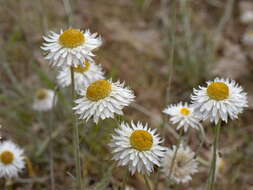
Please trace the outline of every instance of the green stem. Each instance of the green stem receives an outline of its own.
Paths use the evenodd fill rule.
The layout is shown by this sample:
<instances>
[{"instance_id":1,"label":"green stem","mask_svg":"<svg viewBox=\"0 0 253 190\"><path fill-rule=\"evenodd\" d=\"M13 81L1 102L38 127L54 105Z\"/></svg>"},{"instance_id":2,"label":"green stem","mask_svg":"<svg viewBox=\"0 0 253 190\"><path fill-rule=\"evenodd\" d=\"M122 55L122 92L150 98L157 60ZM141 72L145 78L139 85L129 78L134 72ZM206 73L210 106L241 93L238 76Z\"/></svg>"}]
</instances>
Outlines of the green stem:
<instances>
[{"instance_id":1,"label":"green stem","mask_svg":"<svg viewBox=\"0 0 253 190\"><path fill-rule=\"evenodd\" d=\"M75 158L76 176L76 188L77 190L81 190L82 189L81 180L81 170L80 155L79 138L79 130L76 116L75 115L73 111L73 132L74 130L73 137L73 142L75 154ZM71 73L71 81L72 99L73 107L75 106L74 101L76 97L75 92L75 86L74 75L74 71L73 67L70 67Z\"/></svg>"},{"instance_id":2,"label":"green stem","mask_svg":"<svg viewBox=\"0 0 253 190\"><path fill-rule=\"evenodd\" d=\"M168 177L168 181L170 181L171 177L173 172L171 171L173 171L176 158L177 153L181 143L183 131L182 129L179 134L179 136L175 152L173 156L172 161L170 167L169 176Z\"/></svg>"},{"instance_id":3,"label":"green stem","mask_svg":"<svg viewBox=\"0 0 253 190\"><path fill-rule=\"evenodd\" d=\"M152 190L151 184L150 184L147 176L145 175L144 174L144 178L147 188L148 186L148 190Z\"/></svg>"},{"instance_id":4,"label":"green stem","mask_svg":"<svg viewBox=\"0 0 253 190\"><path fill-rule=\"evenodd\" d=\"M54 90L53 103L52 113L48 113L50 114L49 117L49 151L50 167L50 176L51 186L51 190L55 190L55 185L54 168L54 159L53 142L52 143L53 137L52 138L53 129L53 114L56 102L56 96L57 90Z\"/></svg>"},{"instance_id":5,"label":"green stem","mask_svg":"<svg viewBox=\"0 0 253 190\"><path fill-rule=\"evenodd\" d=\"M215 136L213 146L213 155L211 165L210 172L209 170L208 183L207 190L213 190L215 181L216 164L217 158L217 152L219 144L219 140L220 132L221 122L220 122L216 125L215 126Z\"/></svg>"}]
</instances>

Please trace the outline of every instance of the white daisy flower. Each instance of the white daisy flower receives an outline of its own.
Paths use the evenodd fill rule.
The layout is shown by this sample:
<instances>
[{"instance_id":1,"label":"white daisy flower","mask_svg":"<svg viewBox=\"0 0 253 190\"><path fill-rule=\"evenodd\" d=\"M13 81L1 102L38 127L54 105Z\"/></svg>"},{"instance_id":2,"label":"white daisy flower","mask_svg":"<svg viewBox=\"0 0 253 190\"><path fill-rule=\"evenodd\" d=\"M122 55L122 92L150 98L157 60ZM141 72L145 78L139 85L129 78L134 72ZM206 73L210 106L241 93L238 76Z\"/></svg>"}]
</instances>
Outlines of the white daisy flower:
<instances>
[{"instance_id":1,"label":"white daisy flower","mask_svg":"<svg viewBox=\"0 0 253 190\"><path fill-rule=\"evenodd\" d=\"M38 89L35 94L34 102L32 106L33 109L37 111L47 111L53 108L57 101L57 97L55 96L55 92L53 90L41 88L42 89Z\"/></svg>"},{"instance_id":2,"label":"white daisy flower","mask_svg":"<svg viewBox=\"0 0 253 190\"><path fill-rule=\"evenodd\" d=\"M152 130L148 128L147 123L145 126L139 122L136 124L131 121L131 125L122 122L119 128L115 129L116 135L112 135L112 142L108 145L112 148L113 160L117 161L119 166L125 166L127 165L132 175L137 171L143 174L150 174L154 169L154 165L160 166L161 159L164 155L165 148L159 145L162 141L160 137L156 133L156 129Z\"/></svg>"},{"instance_id":3,"label":"white daisy flower","mask_svg":"<svg viewBox=\"0 0 253 190\"><path fill-rule=\"evenodd\" d=\"M84 61L83 66L78 65L78 66L73 68L74 72L75 88L75 90L79 92L81 90L85 89L91 83L97 80L105 79L104 78L104 73L100 65L97 65L93 62ZM63 69L59 71L57 78L57 82L59 86L64 87L69 86L71 83L71 74L70 67L63 67Z\"/></svg>"},{"instance_id":4,"label":"white daisy flower","mask_svg":"<svg viewBox=\"0 0 253 190\"><path fill-rule=\"evenodd\" d=\"M97 80L89 85L86 89L81 91L80 94L82 97L76 100L75 103L78 104L74 107L75 113L80 115L79 119L85 119L87 122L92 116L95 123L98 123L100 117L103 121L106 118L114 118L114 113L121 115L123 114L122 109L130 104L134 100L134 96L133 91L123 86L125 84L118 81L114 83L108 80Z\"/></svg>"},{"instance_id":5,"label":"white daisy flower","mask_svg":"<svg viewBox=\"0 0 253 190\"><path fill-rule=\"evenodd\" d=\"M198 111L201 115L203 120L210 119L211 122L215 122L216 125L220 119L223 121L227 122L229 118L233 119L237 119L239 113L242 113L243 109L248 106L247 98L247 94L243 91L242 87L237 84L234 80L216 78L214 81L207 81L207 87L199 87L199 89L194 89L193 95L191 96L193 105L196 111Z\"/></svg>"},{"instance_id":6,"label":"white daisy flower","mask_svg":"<svg viewBox=\"0 0 253 190\"><path fill-rule=\"evenodd\" d=\"M168 115L171 116L170 120L172 123L173 124L178 124L177 129L178 130L183 127L185 132L187 132L188 128L191 127L197 129L201 128L202 126L200 123L200 118L194 111L193 107L187 105L189 104L185 103L183 103L181 102L176 105L169 105L163 112Z\"/></svg>"},{"instance_id":7,"label":"white daisy flower","mask_svg":"<svg viewBox=\"0 0 253 190\"><path fill-rule=\"evenodd\" d=\"M245 45L252 46L253 46L253 30L250 30L246 32L243 37L242 41Z\"/></svg>"},{"instance_id":8,"label":"white daisy flower","mask_svg":"<svg viewBox=\"0 0 253 190\"><path fill-rule=\"evenodd\" d=\"M185 183L191 180L192 180L191 174L192 175L197 172L198 172L198 162L194 159L195 154L189 147L185 147L181 144L178 149L177 154L176 154L173 167L172 172L170 172L172 161L177 147L173 144L172 149L168 148L162 160L162 172L163 172L165 176L169 177L170 174L171 179L177 183Z\"/></svg>"},{"instance_id":9,"label":"white daisy flower","mask_svg":"<svg viewBox=\"0 0 253 190\"><path fill-rule=\"evenodd\" d=\"M18 173L22 171L22 170L25 166L24 158L23 154L23 150L16 146L17 145L10 141L6 141L0 144L0 177L7 177L5 178L17 177Z\"/></svg>"},{"instance_id":10,"label":"white daisy flower","mask_svg":"<svg viewBox=\"0 0 253 190\"><path fill-rule=\"evenodd\" d=\"M49 35L42 38L46 41L41 48L49 53L44 59L50 60L50 64L53 66L75 66L82 65L83 60L91 60L94 55L91 51L101 46L102 42L101 37L97 37L97 33L91 34L89 30L87 30L84 32L78 29L69 28L69 29L60 32L60 34L51 31Z\"/></svg>"}]
</instances>

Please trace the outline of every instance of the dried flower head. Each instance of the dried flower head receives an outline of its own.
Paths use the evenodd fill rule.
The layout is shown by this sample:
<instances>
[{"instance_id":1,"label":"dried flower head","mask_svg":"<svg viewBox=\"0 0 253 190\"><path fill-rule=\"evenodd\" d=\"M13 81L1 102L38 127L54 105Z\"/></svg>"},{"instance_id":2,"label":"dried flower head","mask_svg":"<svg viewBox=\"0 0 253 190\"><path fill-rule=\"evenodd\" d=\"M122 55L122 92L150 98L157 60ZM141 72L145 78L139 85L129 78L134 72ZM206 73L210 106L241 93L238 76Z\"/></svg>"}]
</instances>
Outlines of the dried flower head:
<instances>
[{"instance_id":1,"label":"dried flower head","mask_svg":"<svg viewBox=\"0 0 253 190\"><path fill-rule=\"evenodd\" d=\"M172 149L168 149L164 156L162 160L162 170L165 176L167 176L171 175L171 179L172 179L177 183L185 183L191 180L193 180L192 179L191 175L197 172L198 172L198 164L194 157L195 153L191 151L190 147L185 147L181 144L179 147L174 161L174 165L172 171L170 171L173 158L176 151L176 146L172 146Z\"/></svg>"}]
</instances>

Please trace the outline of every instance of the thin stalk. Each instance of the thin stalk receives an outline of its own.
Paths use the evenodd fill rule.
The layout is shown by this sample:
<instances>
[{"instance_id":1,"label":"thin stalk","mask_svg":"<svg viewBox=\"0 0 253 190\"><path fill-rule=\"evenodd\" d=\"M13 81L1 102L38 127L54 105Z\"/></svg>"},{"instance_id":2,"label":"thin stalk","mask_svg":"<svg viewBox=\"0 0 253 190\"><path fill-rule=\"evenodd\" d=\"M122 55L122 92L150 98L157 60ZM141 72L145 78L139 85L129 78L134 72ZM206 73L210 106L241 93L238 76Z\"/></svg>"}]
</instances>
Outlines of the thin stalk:
<instances>
[{"instance_id":1,"label":"thin stalk","mask_svg":"<svg viewBox=\"0 0 253 190\"><path fill-rule=\"evenodd\" d=\"M50 137L47 137L42 143L41 141L41 146L40 146L35 154L36 157L40 157L44 152L48 145L49 145ZM67 129L63 127L62 127L55 129L52 133L52 139L56 138L56 137L64 131ZM67 123L69 123L68 121Z\"/></svg>"},{"instance_id":2,"label":"thin stalk","mask_svg":"<svg viewBox=\"0 0 253 190\"><path fill-rule=\"evenodd\" d=\"M200 132L202 136L203 137L199 137L201 138L200 143L196 151L195 152L195 156L196 154L195 158L200 152L200 151L202 147L207 140L205 133L205 132L202 126L200 128Z\"/></svg>"},{"instance_id":3,"label":"thin stalk","mask_svg":"<svg viewBox=\"0 0 253 190\"><path fill-rule=\"evenodd\" d=\"M46 116L46 117L48 116L43 114L45 113L39 112L38 117L39 122L43 125L48 128L49 134L49 143L48 141L49 147L49 160L50 180L51 190L55 190L55 186L54 169L54 164L53 157L54 157L52 141L53 137L52 138L53 128L53 114L54 113L49 112L49 120L47 124L44 124L44 117L42 116ZM53 102L55 102L55 95L54 93ZM52 112L53 112L54 107L53 109L52 107ZM48 126L45 126L46 125Z\"/></svg>"},{"instance_id":4,"label":"thin stalk","mask_svg":"<svg viewBox=\"0 0 253 190\"><path fill-rule=\"evenodd\" d=\"M170 170L168 178L168 181L170 181L171 177L173 172L171 171L173 171L176 158L178 150L180 146L182 138L183 130L181 130L179 134L179 136L175 152L173 156L172 161L170 166Z\"/></svg>"},{"instance_id":5,"label":"thin stalk","mask_svg":"<svg viewBox=\"0 0 253 190\"><path fill-rule=\"evenodd\" d=\"M227 25L228 22L231 18L233 14L233 10L235 6L234 5L236 1L234 0L228 0L226 4L225 11L223 11L224 13L220 20L217 28L212 36L213 36L212 44L209 49L210 54L209 59L208 57L209 62L213 62L213 61L215 58L215 52L217 49L218 44L219 46L219 41L223 33L224 29Z\"/></svg>"},{"instance_id":6,"label":"thin stalk","mask_svg":"<svg viewBox=\"0 0 253 190\"><path fill-rule=\"evenodd\" d=\"M80 155L79 138L79 130L76 116L75 115L73 111L73 141L75 157L76 181L76 188L77 190L81 190L82 189L81 180L81 170ZM72 97L72 101L74 107L74 101L76 99L75 90L74 71L73 67L70 67L71 73L71 83Z\"/></svg>"},{"instance_id":7,"label":"thin stalk","mask_svg":"<svg viewBox=\"0 0 253 190\"><path fill-rule=\"evenodd\" d=\"M210 172L209 170L208 183L207 190L213 190L215 181L216 164L217 158L217 152L219 144L219 140L220 132L221 122L220 122L216 125L215 126L215 136L213 146L213 155L211 165Z\"/></svg>"},{"instance_id":8,"label":"thin stalk","mask_svg":"<svg viewBox=\"0 0 253 190\"><path fill-rule=\"evenodd\" d=\"M170 58L168 59L169 63L169 71L168 76L169 74L168 84L168 88L166 90L166 102L169 103L169 101L171 98L171 92L172 80L174 72L174 57L175 53L176 37L176 32L174 28L174 27L169 28L171 29L167 28L167 34L168 34L170 29L172 30L171 33L171 39L167 39L167 43L171 45L169 54ZM173 13L172 20L172 26L174 26L176 25L177 13L175 8ZM174 7L174 3L172 6Z\"/></svg>"},{"instance_id":9,"label":"thin stalk","mask_svg":"<svg viewBox=\"0 0 253 190\"><path fill-rule=\"evenodd\" d=\"M56 89L54 92L53 101L53 105L52 112L49 116L49 148L50 170L50 176L51 186L51 190L55 190L55 184L54 167L54 158L53 145L52 140L53 142L52 132L53 134L53 114L56 101Z\"/></svg>"},{"instance_id":10,"label":"thin stalk","mask_svg":"<svg viewBox=\"0 0 253 190\"><path fill-rule=\"evenodd\" d=\"M65 8L66 13L68 16L68 21L69 27L74 27L72 26L74 23L74 18L72 8L69 0L63 0L64 10Z\"/></svg>"},{"instance_id":11,"label":"thin stalk","mask_svg":"<svg viewBox=\"0 0 253 190\"><path fill-rule=\"evenodd\" d=\"M51 190L55 190L55 185L54 170L54 164L53 155L54 157L52 142L52 125L50 125L49 128L49 152L50 168L50 178L51 186ZM52 118L52 116L49 117Z\"/></svg>"},{"instance_id":12,"label":"thin stalk","mask_svg":"<svg viewBox=\"0 0 253 190\"><path fill-rule=\"evenodd\" d=\"M144 177L145 183L148 188L148 190L152 190L152 188L150 184L147 176L145 174Z\"/></svg>"},{"instance_id":13,"label":"thin stalk","mask_svg":"<svg viewBox=\"0 0 253 190\"><path fill-rule=\"evenodd\" d=\"M214 34L214 40L215 44L214 45L214 49L212 50L216 50L218 43L219 40L222 35L222 33L224 29L227 25L227 22L230 20L233 13L234 6L235 0L228 0L225 8L224 15L222 16L217 28Z\"/></svg>"}]
</instances>

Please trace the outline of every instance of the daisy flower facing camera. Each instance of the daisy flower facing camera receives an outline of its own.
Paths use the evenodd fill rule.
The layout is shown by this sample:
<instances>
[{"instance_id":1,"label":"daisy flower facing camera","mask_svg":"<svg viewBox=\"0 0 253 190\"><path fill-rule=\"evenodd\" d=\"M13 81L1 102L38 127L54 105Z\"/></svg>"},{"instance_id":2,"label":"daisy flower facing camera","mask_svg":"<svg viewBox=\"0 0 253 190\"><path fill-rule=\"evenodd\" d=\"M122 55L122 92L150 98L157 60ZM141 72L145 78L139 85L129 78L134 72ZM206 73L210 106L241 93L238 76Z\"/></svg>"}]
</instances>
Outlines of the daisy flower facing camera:
<instances>
[{"instance_id":1,"label":"daisy flower facing camera","mask_svg":"<svg viewBox=\"0 0 253 190\"><path fill-rule=\"evenodd\" d=\"M100 65L96 65L94 62L90 62L86 60L81 67L80 65L73 67L74 72L75 72L74 76L75 84L75 89L78 93L81 90L83 90L91 83L97 80L105 79L104 78L104 73ZM57 78L57 82L60 86L65 87L70 85L71 83L71 74L70 67L62 67L64 68L60 71L59 72Z\"/></svg>"},{"instance_id":2,"label":"daisy flower facing camera","mask_svg":"<svg viewBox=\"0 0 253 190\"><path fill-rule=\"evenodd\" d=\"M115 129L116 135L112 135L112 142L108 145L112 148L113 160L117 161L119 166L125 166L127 165L132 175L137 171L143 174L150 174L154 169L154 165L160 166L160 161L164 154L165 148L159 145L162 141L160 137L156 134L156 130L152 130L148 128L147 123L144 127L139 121L136 125L133 121L130 125L126 123L122 123L118 129Z\"/></svg>"},{"instance_id":3,"label":"daisy flower facing camera","mask_svg":"<svg viewBox=\"0 0 253 190\"><path fill-rule=\"evenodd\" d=\"M98 123L100 117L103 121L103 119L108 118L114 118L114 113L121 115L123 114L122 109L130 104L134 100L134 96L133 91L125 87L124 88L124 83L120 83L119 81L114 83L108 80L97 80L89 85L86 89L81 91L80 94L82 97L76 100L75 103L78 104L74 107L75 113L80 115L79 119L85 119L87 122L92 116L95 123Z\"/></svg>"},{"instance_id":4,"label":"daisy flower facing camera","mask_svg":"<svg viewBox=\"0 0 253 190\"><path fill-rule=\"evenodd\" d=\"M56 103L57 101L57 99L53 90L52 90L41 88L36 91L34 101L33 106L32 106L34 110L39 111L46 111L51 110Z\"/></svg>"},{"instance_id":5,"label":"daisy flower facing camera","mask_svg":"<svg viewBox=\"0 0 253 190\"><path fill-rule=\"evenodd\" d=\"M12 177L16 177L18 174L25 166L23 154L23 150L17 147L13 142L9 141L6 141L0 144L0 177L5 177L9 178Z\"/></svg>"},{"instance_id":6,"label":"daisy flower facing camera","mask_svg":"<svg viewBox=\"0 0 253 190\"><path fill-rule=\"evenodd\" d=\"M162 170L166 177L170 176L170 172L171 174L171 179L172 179L177 183L185 183L191 180L192 179L191 175L197 172L198 172L198 162L194 159L195 153L191 151L190 147L185 147L181 144L178 149L174 162L174 166L171 173L171 171L170 171L173 158L176 151L176 147L175 145L170 149L167 150L162 160Z\"/></svg>"},{"instance_id":7,"label":"daisy flower facing camera","mask_svg":"<svg viewBox=\"0 0 253 190\"><path fill-rule=\"evenodd\" d=\"M170 116L171 116L170 120L172 123L173 124L178 124L177 129L178 130L183 127L185 132L187 132L188 128L191 127L197 129L201 128L200 120L199 116L197 116L192 107L191 107L187 105L189 104L180 102L176 105L170 105L162 112L169 115Z\"/></svg>"},{"instance_id":8,"label":"daisy flower facing camera","mask_svg":"<svg viewBox=\"0 0 253 190\"><path fill-rule=\"evenodd\" d=\"M193 95L191 96L193 105L196 111L198 111L202 116L202 120L210 119L211 122L215 122L216 125L220 119L223 121L227 122L229 118L233 120L238 118L238 114L242 113L243 109L248 106L247 99L247 95L239 85L233 80L216 78L214 81L207 81L207 87L198 87L201 89L194 89Z\"/></svg>"},{"instance_id":9,"label":"daisy flower facing camera","mask_svg":"<svg viewBox=\"0 0 253 190\"><path fill-rule=\"evenodd\" d=\"M102 41L100 37L98 37L96 33L92 34L87 30L84 32L78 29L69 28L69 29L60 32L60 34L51 31L48 36L44 36L45 43L43 43L42 49L48 52L48 55L44 58L50 61L51 66L75 66L82 65L82 60L91 60L91 57L95 55L91 51L97 48L102 45Z\"/></svg>"}]
</instances>

